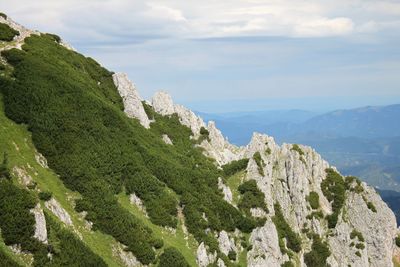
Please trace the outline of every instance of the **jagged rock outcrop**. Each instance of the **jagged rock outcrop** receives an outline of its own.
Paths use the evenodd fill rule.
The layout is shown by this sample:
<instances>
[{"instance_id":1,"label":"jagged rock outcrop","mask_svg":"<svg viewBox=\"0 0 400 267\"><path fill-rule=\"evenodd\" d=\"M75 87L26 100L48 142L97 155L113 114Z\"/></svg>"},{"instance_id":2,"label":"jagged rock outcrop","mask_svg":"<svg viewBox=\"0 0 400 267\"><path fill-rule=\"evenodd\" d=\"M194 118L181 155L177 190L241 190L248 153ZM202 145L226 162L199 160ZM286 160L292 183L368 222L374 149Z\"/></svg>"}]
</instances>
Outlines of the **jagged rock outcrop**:
<instances>
[{"instance_id":1,"label":"jagged rock outcrop","mask_svg":"<svg viewBox=\"0 0 400 267\"><path fill-rule=\"evenodd\" d=\"M227 256L230 251L234 251L236 254L238 250L235 244L235 243L234 239L229 237L228 233L225 231L221 231L219 234L218 239L219 247L222 253L226 254Z\"/></svg>"},{"instance_id":2,"label":"jagged rock outcrop","mask_svg":"<svg viewBox=\"0 0 400 267\"><path fill-rule=\"evenodd\" d=\"M138 119L141 124L146 128L150 128L150 121L145 111L143 106L142 101L137 90L136 89L134 84L130 81L125 73L113 73L113 79L114 83L117 88L119 93L122 98L124 106L124 111L128 117Z\"/></svg>"},{"instance_id":3,"label":"jagged rock outcrop","mask_svg":"<svg viewBox=\"0 0 400 267\"><path fill-rule=\"evenodd\" d=\"M20 33L14 38L13 42L8 43L4 46L0 47L0 51L3 50L8 50L14 48L21 49L22 46L25 38L30 36L31 34L35 34L39 35L41 33L37 31L30 30L17 23L14 21L9 17L5 18L1 16L0 17L0 23L4 23L15 30L16 30Z\"/></svg>"},{"instance_id":4,"label":"jagged rock outcrop","mask_svg":"<svg viewBox=\"0 0 400 267\"><path fill-rule=\"evenodd\" d=\"M288 256L283 256L280 249L278 236L275 225L269 220L267 220L264 226L256 229L253 231L250 237L250 242L252 245L252 249L248 253L248 265L257 267L268 266L279 266L288 260Z\"/></svg>"},{"instance_id":5,"label":"jagged rock outcrop","mask_svg":"<svg viewBox=\"0 0 400 267\"><path fill-rule=\"evenodd\" d=\"M134 267L143 266L130 251L126 251L124 246L122 244L118 243L118 244L112 246L113 253L115 256L119 258L126 267Z\"/></svg>"},{"instance_id":6,"label":"jagged rock outcrop","mask_svg":"<svg viewBox=\"0 0 400 267\"><path fill-rule=\"evenodd\" d=\"M196 259L197 263L200 267L205 267L215 262L217 257L216 253L212 254L207 252L207 250L205 244L202 242L199 246L197 250L197 255Z\"/></svg>"},{"instance_id":7,"label":"jagged rock outcrop","mask_svg":"<svg viewBox=\"0 0 400 267\"><path fill-rule=\"evenodd\" d=\"M64 223L67 225L73 225L73 223L70 216L67 211L63 208L57 200L53 198L49 199L51 200L45 202L45 206L58 218Z\"/></svg>"},{"instance_id":8,"label":"jagged rock outcrop","mask_svg":"<svg viewBox=\"0 0 400 267\"><path fill-rule=\"evenodd\" d=\"M44 214L39 203L34 207L36 208L31 209L31 213L33 213L35 218L35 230L34 237L40 241L45 244L47 244L47 233L46 222Z\"/></svg>"},{"instance_id":9,"label":"jagged rock outcrop","mask_svg":"<svg viewBox=\"0 0 400 267\"><path fill-rule=\"evenodd\" d=\"M14 166L12 170L13 174L18 178L19 183L26 187L34 182L32 178L28 173L25 168L26 167L22 167Z\"/></svg>"},{"instance_id":10,"label":"jagged rock outcrop","mask_svg":"<svg viewBox=\"0 0 400 267\"><path fill-rule=\"evenodd\" d=\"M146 209L141 199L134 193L132 193L129 197L131 203L136 206L143 212L147 215Z\"/></svg>"},{"instance_id":11,"label":"jagged rock outcrop","mask_svg":"<svg viewBox=\"0 0 400 267\"><path fill-rule=\"evenodd\" d=\"M162 135L162 139L166 144L173 145L173 143L171 139L170 139L168 135L164 134Z\"/></svg>"}]
</instances>

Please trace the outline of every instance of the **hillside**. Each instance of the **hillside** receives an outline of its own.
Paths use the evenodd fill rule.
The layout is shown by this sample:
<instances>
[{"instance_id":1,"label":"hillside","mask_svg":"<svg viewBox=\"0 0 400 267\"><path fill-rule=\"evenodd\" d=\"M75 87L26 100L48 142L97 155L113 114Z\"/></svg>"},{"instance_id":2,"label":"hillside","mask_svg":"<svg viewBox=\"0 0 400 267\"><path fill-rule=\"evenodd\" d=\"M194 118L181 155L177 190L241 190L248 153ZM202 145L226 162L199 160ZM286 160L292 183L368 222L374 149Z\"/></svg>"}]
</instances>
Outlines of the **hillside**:
<instances>
[{"instance_id":1,"label":"hillside","mask_svg":"<svg viewBox=\"0 0 400 267\"><path fill-rule=\"evenodd\" d=\"M343 176L310 147L294 144L277 145L271 136L255 133L247 146L240 147L230 144L212 122L206 123L185 107L175 104L166 92L157 92L150 101L144 101L126 75L109 71L94 60L77 53L58 36L29 30L14 22L4 14L0 14L1 31L0 104L0 230L0 265L11 266L302 266L393 266L393 259L399 253L394 244L397 233L395 216L374 189L352 176Z\"/></svg>"}]
</instances>

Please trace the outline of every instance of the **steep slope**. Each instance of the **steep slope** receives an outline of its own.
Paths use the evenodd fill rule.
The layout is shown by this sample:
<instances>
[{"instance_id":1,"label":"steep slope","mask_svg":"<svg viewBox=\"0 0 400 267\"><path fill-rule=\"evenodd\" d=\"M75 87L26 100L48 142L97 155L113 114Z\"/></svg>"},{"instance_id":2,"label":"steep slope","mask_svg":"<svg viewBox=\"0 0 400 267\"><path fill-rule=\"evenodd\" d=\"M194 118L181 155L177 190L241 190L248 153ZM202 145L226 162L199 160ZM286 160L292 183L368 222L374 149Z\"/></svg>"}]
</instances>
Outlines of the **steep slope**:
<instances>
[{"instance_id":1,"label":"steep slope","mask_svg":"<svg viewBox=\"0 0 400 267\"><path fill-rule=\"evenodd\" d=\"M67 264L125 266L153 265L166 266L238 266L325 266L391 266L397 229L394 215L372 188L353 177L343 177L309 147L286 144L278 146L272 137L256 133L247 147L237 147L229 143L212 122L207 124L186 107L174 104L170 96L164 92L156 93L151 103L142 101L135 87L124 74L109 72L92 59L82 56L65 45L58 36L27 31L26 37L21 33L3 44L0 86L5 115L1 114L1 152L6 152L0 170L1 192L0 213L6 220L0 220L1 233L5 243L0 245L0 259L16 265L59 266L61 261ZM0 21L17 30L22 28L3 16ZM12 230L19 225L19 231Z\"/></svg>"}]
</instances>

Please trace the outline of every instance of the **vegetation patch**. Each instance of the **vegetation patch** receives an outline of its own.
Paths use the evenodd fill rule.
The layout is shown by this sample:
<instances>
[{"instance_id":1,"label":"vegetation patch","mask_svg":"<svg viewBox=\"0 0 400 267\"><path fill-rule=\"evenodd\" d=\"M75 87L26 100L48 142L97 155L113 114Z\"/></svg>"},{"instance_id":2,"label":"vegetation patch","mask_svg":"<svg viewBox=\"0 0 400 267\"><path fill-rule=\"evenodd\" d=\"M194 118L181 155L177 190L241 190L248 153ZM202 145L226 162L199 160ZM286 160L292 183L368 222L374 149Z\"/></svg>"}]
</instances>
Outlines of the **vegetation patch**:
<instances>
[{"instance_id":1,"label":"vegetation patch","mask_svg":"<svg viewBox=\"0 0 400 267\"><path fill-rule=\"evenodd\" d=\"M264 211L268 213L268 209L265 203L265 195L264 193L260 191L255 180L250 180L241 184L238 189L241 195L241 197L239 201L238 207L242 210L248 215L246 216L251 216L250 209L253 208L260 208L264 210Z\"/></svg>"},{"instance_id":2,"label":"vegetation patch","mask_svg":"<svg viewBox=\"0 0 400 267\"><path fill-rule=\"evenodd\" d=\"M19 264L13 259L4 251L0 247L0 262L1 266L12 267L21 267L21 265Z\"/></svg>"},{"instance_id":3,"label":"vegetation patch","mask_svg":"<svg viewBox=\"0 0 400 267\"><path fill-rule=\"evenodd\" d=\"M177 249L170 247L164 250L163 254L161 254L160 258L159 267L188 267L190 266L186 261L185 259Z\"/></svg>"},{"instance_id":4,"label":"vegetation patch","mask_svg":"<svg viewBox=\"0 0 400 267\"><path fill-rule=\"evenodd\" d=\"M370 209L372 212L376 213L377 212L376 208L372 202L367 202L367 206L369 210Z\"/></svg>"},{"instance_id":5,"label":"vegetation patch","mask_svg":"<svg viewBox=\"0 0 400 267\"><path fill-rule=\"evenodd\" d=\"M309 196L306 197L306 199L309 203L312 209L318 209L320 205L319 204L319 196L317 192L311 191L313 192L310 192Z\"/></svg>"},{"instance_id":6,"label":"vegetation patch","mask_svg":"<svg viewBox=\"0 0 400 267\"><path fill-rule=\"evenodd\" d=\"M7 19L7 15L1 12L0 11L0 16L4 18L5 19Z\"/></svg>"},{"instance_id":7,"label":"vegetation patch","mask_svg":"<svg viewBox=\"0 0 400 267\"><path fill-rule=\"evenodd\" d=\"M0 179L2 178L11 179L11 176L8 164L8 155L5 151L4 153L2 163L0 165Z\"/></svg>"},{"instance_id":8,"label":"vegetation patch","mask_svg":"<svg viewBox=\"0 0 400 267\"><path fill-rule=\"evenodd\" d=\"M362 233L354 229L350 234L350 238L353 239L357 238L359 242L363 242L365 241L363 236Z\"/></svg>"},{"instance_id":9,"label":"vegetation patch","mask_svg":"<svg viewBox=\"0 0 400 267\"><path fill-rule=\"evenodd\" d=\"M325 179L321 182L321 188L324 195L332 205L332 209L333 213L327 216L328 226L330 228L335 228L337 223L338 217L343 206L345 201L345 192L346 186L342 176L332 169L329 168L325 170L327 175Z\"/></svg>"},{"instance_id":10,"label":"vegetation patch","mask_svg":"<svg viewBox=\"0 0 400 267\"><path fill-rule=\"evenodd\" d=\"M231 162L222 166L222 167L225 177L231 176L237 173L246 169L249 161L250 160L246 158L244 159L231 161Z\"/></svg>"},{"instance_id":11,"label":"vegetation patch","mask_svg":"<svg viewBox=\"0 0 400 267\"><path fill-rule=\"evenodd\" d=\"M314 235L313 239L312 250L304 255L304 261L308 267L316 267L327 266L327 261L326 263L327 258L331 255L331 253L328 246L326 242L323 242L319 236L318 235Z\"/></svg>"},{"instance_id":12,"label":"vegetation patch","mask_svg":"<svg viewBox=\"0 0 400 267\"><path fill-rule=\"evenodd\" d=\"M352 192L358 193L362 193L364 190L364 189L361 184L361 180L358 178L354 176L346 176L345 179L346 190L348 190Z\"/></svg>"},{"instance_id":13,"label":"vegetation patch","mask_svg":"<svg viewBox=\"0 0 400 267\"><path fill-rule=\"evenodd\" d=\"M218 188L218 179L222 174L210 159L204 156L201 149L195 147L195 141L190 139L192 133L189 128L181 125L176 114L169 116L161 116L145 105L146 112L155 118L150 130L144 129L137 120L128 118L123 111L122 100L113 84L112 73L103 68L91 58L84 57L57 44L56 36L45 35L27 37L21 50L13 49L1 53L13 67L13 79L0 78L0 87L4 95L5 109L7 116L16 122L25 124L32 133L32 138L38 151L46 157L50 167L57 172L67 188L80 192L81 197L76 206L77 211L87 211L87 219L94 223L93 228L110 235L123 244L145 265L154 261L156 254L152 248L157 248L159 243L150 229L146 227L133 215L120 205L115 196L121 192L139 192L153 223L168 226L176 225L176 206L179 198L184 213L188 230L200 242L204 241L211 249L218 250L218 244L212 232L224 230L233 231L237 228L249 233L256 225L254 221L226 202ZM175 141L173 146L168 146L159 138L163 134L167 134ZM203 219L205 213L207 220Z\"/></svg>"},{"instance_id":14,"label":"vegetation patch","mask_svg":"<svg viewBox=\"0 0 400 267\"><path fill-rule=\"evenodd\" d=\"M38 197L39 195L39 199L45 201L49 201L52 197L52 193L49 191L42 191L44 192L39 192Z\"/></svg>"},{"instance_id":15,"label":"vegetation patch","mask_svg":"<svg viewBox=\"0 0 400 267\"><path fill-rule=\"evenodd\" d=\"M200 137L198 138L198 142L199 144L203 142L205 140L210 141L209 132L205 127L201 127L200 130Z\"/></svg>"},{"instance_id":16,"label":"vegetation patch","mask_svg":"<svg viewBox=\"0 0 400 267\"><path fill-rule=\"evenodd\" d=\"M15 30L6 24L4 23L0 23L0 41L4 41L9 42L13 40L15 36L19 35L19 32Z\"/></svg>"},{"instance_id":17,"label":"vegetation patch","mask_svg":"<svg viewBox=\"0 0 400 267\"><path fill-rule=\"evenodd\" d=\"M272 219L274 223L278 233L279 241L280 248L282 252L283 253L287 252L283 240L284 238L286 241L287 248L288 248L295 252L300 252L301 248L301 240L299 235L292 230L290 226L286 221L282 212L281 207L277 202L274 206L275 211L275 215Z\"/></svg>"},{"instance_id":18,"label":"vegetation patch","mask_svg":"<svg viewBox=\"0 0 400 267\"><path fill-rule=\"evenodd\" d=\"M264 170L263 169L265 165L264 161L261 156L260 152L256 152L255 154L254 152L253 158L255 161L258 167L258 171L261 176L262 176L266 175L264 174Z\"/></svg>"}]
</instances>

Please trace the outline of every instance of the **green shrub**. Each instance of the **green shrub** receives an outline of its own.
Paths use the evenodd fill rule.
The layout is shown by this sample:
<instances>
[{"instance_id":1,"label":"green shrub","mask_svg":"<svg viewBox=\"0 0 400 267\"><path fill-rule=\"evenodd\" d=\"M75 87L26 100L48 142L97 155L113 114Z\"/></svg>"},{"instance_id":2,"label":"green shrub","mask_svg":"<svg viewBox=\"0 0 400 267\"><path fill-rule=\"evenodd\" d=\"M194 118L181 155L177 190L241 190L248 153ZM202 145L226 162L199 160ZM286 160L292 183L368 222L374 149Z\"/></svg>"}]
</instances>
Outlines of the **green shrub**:
<instances>
[{"instance_id":1,"label":"green shrub","mask_svg":"<svg viewBox=\"0 0 400 267\"><path fill-rule=\"evenodd\" d=\"M3 160L1 164L0 165L0 179L2 178L11 179L11 176L10 171L8 165L8 156L6 152L4 152Z\"/></svg>"},{"instance_id":2,"label":"green shrub","mask_svg":"<svg viewBox=\"0 0 400 267\"><path fill-rule=\"evenodd\" d=\"M294 263L290 261L287 261L282 264L281 263L281 267L295 267Z\"/></svg>"},{"instance_id":3,"label":"green shrub","mask_svg":"<svg viewBox=\"0 0 400 267\"><path fill-rule=\"evenodd\" d=\"M293 144L291 150L294 151L298 152L300 156L303 156L304 154L303 150L302 150L298 144Z\"/></svg>"},{"instance_id":4,"label":"green shrub","mask_svg":"<svg viewBox=\"0 0 400 267\"><path fill-rule=\"evenodd\" d=\"M29 211L37 205L35 199L27 190L21 189L15 185L11 181L4 179L0 179L0 227L2 236L6 245L20 244L23 251L29 251L34 252L41 247L41 243L34 238L33 237L35 229L35 220L34 215Z\"/></svg>"},{"instance_id":5,"label":"green shrub","mask_svg":"<svg viewBox=\"0 0 400 267\"><path fill-rule=\"evenodd\" d=\"M318 209L319 207L319 196L317 192L312 191L307 198L307 200L309 203L312 209Z\"/></svg>"},{"instance_id":6,"label":"green shrub","mask_svg":"<svg viewBox=\"0 0 400 267\"><path fill-rule=\"evenodd\" d=\"M325 170L327 175L326 178L322 181L321 186L322 191L325 197L330 201L332 205L332 209L333 213L327 217L328 223L328 228L335 228L337 223L338 217L343 206L345 201L345 183L341 175L334 171L334 170L330 168Z\"/></svg>"},{"instance_id":7,"label":"green shrub","mask_svg":"<svg viewBox=\"0 0 400 267\"><path fill-rule=\"evenodd\" d=\"M370 209L372 212L376 213L377 211L373 203L371 202L367 202L367 206L369 210Z\"/></svg>"},{"instance_id":8,"label":"green shrub","mask_svg":"<svg viewBox=\"0 0 400 267\"><path fill-rule=\"evenodd\" d=\"M45 192L39 192L39 194L38 195L40 200L47 201L51 199L52 197L52 193L48 191L43 191Z\"/></svg>"},{"instance_id":9,"label":"green shrub","mask_svg":"<svg viewBox=\"0 0 400 267\"><path fill-rule=\"evenodd\" d=\"M188 267L190 266L180 252L176 249L172 247L169 247L164 250L163 254L161 254L160 258L159 267Z\"/></svg>"},{"instance_id":10,"label":"green shrub","mask_svg":"<svg viewBox=\"0 0 400 267\"><path fill-rule=\"evenodd\" d=\"M2 23L0 23L0 41L4 41L9 42L13 40L15 36L19 35L19 32L10 27L6 24Z\"/></svg>"},{"instance_id":11,"label":"green shrub","mask_svg":"<svg viewBox=\"0 0 400 267\"><path fill-rule=\"evenodd\" d=\"M322 211L313 211L312 213L306 216L306 218L311 220L311 219L315 217L316 218L322 219L323 218L323 214Z\"/></svg>"},{"instance_id":12,"label":"green shrub","mask_svg":"<svg viewBox=\"0 0 400 267\"><path fill-rule=\"evenodd\" d=\"M1 266L10 267L20 267L22 266L12 259L1 247L0 249L0 264Z\"/></svg>"},{"instance_id":13,"label":"green shrub","mask_svg":"<svg viewBox=\"0 0 400 267\"><path fill-rule=\"evenodd\" d=\"M255 154L254 152L253 158L255 161L258 167L258 171L261 176L264 176L264 171L263 169L265 164L261 156L260 152L256 152Z\"/></svg>"},{"instance_id":14,"label":"green shrub","mask_svg":"<svg viewBox=\"0 0 400 267\"><path fill-rule=\"evenodd\" d=\"M363 250L365 247L366 246L362 243L358 243L356 246L357 249L359 249Z\"/></svg>"},{"instance_id":15,"label":"green shrub","mask_svg":"<svg viewBox=\"0 0 400 267\"><path fill-rule=\"evenodd\" d=\"M400 247L400 236L398 236L400 235L396 236L395 241L396 246L399 247Z\"/></svg>"},{"instance_id":16,"label":"green shrub","mask_svg":"<svg viewBox=\"0 0 400 267\"><path fill-rule=\"evenodd\" d=\"M354 229L350 234L350 238L353 239L358 238L359 243L360 242L364 242L365 241L363 236L362 233Z\"/></svg>"},{"instance_id":17,"label":"green shrub","mask_svg":"<svg viewBox=\"0 0 400 267\"><path fill-rule=\"evenodd\" d=\"M62 42L61 41L61 38L57 35L48 33L46 34L51 37L58 43Z\"/></svg>"},{"instance_id":18,"label":"green shrub","mask_svg":"<svg viewBox=\"0 0 400 267\"><path fill-rule=\"evenodd\" d=\"M228 254L228 256L229 260L234 261L236 261L237 255L235 251L231 250L230 250Z\"/></svg>"},{"instance_id":19,"label":"green shrub","mask_svg":"<svg viewBox=\"0 0 400 267\"><path fill-rule=\"evenodd\" d=\"M43 251L44 253L41 258L42 265L61 266L107 266L105 262L85 245L80 239L56 221L52 216L47 213L45 213L47 231L49 244L47 250ZM47 256L48 251L52 253L51 261Z\"/></svg>"},{"instance_id":20,"label":"green shrub","mask_svg":"<svg viewBox=\"0 0 400 267\"><path fill-rule=\"evenodd\" d=\"M7 19L7 15L1 12L0 11L0 16L4 18L5 19Z\"/></svg>"},{"instance_id":21,"label":"green shrub","mask_svg":"<svg viewBox=\"0 0 400 267\"><path fill-rule=\"evenodd\" d=\"M266 154L269 155L270 155L272 151L271 150L268 146L265 151Z\"/></svg>"},{"instance_id":22,"label":"green shrub","mask_svg":"<svg viewBox=\"0 0 400 267\"><path fill-rule=\"evenodd\" d=\"M361 184L361 180L354 176L346 176L345 179L346 190L350 190L351 192L362 193L364 190ZM355 181L355 185L354 183Z\"/></svg>"},{"instance_id":23,"label":"green shrub","mask_svg":"<svg viewBox=\"0 0 400 267\"><path fill-rule=\"evenodd\" d=\"M229 163L222 166L222 168L224 172L225 177L231 176L241 171L246 169L249 161L250 160L246 158L244 159L239 160L235 161L232 161Z\"/></svg>"},{"instance_id":24,"label":"green shrub","mask_svg":"<svg viewBox=\"0 0 400 267\"><path fill-rule=\"evenodd\" d=\"M327 244L321 240L321 239L318 235L314 235L312 247L312 250L304 255L304 262L306 263L307 267L316 267L327 266L326 260L331 254L331 253Z\"/></svg>"},{"instance_id":25,"label":"green shrub","mask_svg":"<svg viewBox=\"0 0 400 267\"><path fill-rule=\"evenodd\" d=\"M250 180L243 183L238 187L238 191L240 192L241 196L240 201L239 199L238 207L242 210L249 216L251 216L250 209L253 208L261 208L266 212L268 212L268 209L265 203L265 197L264 193L260 191L255 180Z\"/></svg>"},{"instance_id":26,"label":"green shrub","mask_svg":"<svg viewBox=\"0 0 400 267\"><path fill-rule=\"evenodd\" d=\"M356 254L354 255L358 255L356 256L361 257L361 253L358 251L354 253Z\"/></svg>"},{"instance_id":27,"label":"green shrub","mask_svg":"<svg viewBox=\"0 0 400 267\"><path fill-rule=\"evenodd\" d=\"M200 130L200 136L198 140L198 143L200 143L204 140L210 141L209 135L209 131L204 127L201 127Z\"/></svg>"},{"instance_id":28,"label":"green shrub","mask_svg":"<svg viewBox=\"0 0 400 267\"><path fill-rule=\"evenodd\" d=\"M292 230L290 226L286 221L282 212L280 206L277 202L274 206L275 211L275 215L272 219L278 232L279 242L282 253L286 252L286 250L283 243L282 244L282 239L285 238L287 243L287 248L288 248L295 252L300 252L301 248L301 240L299 235Z\"/></svg>"}]
</instances>

